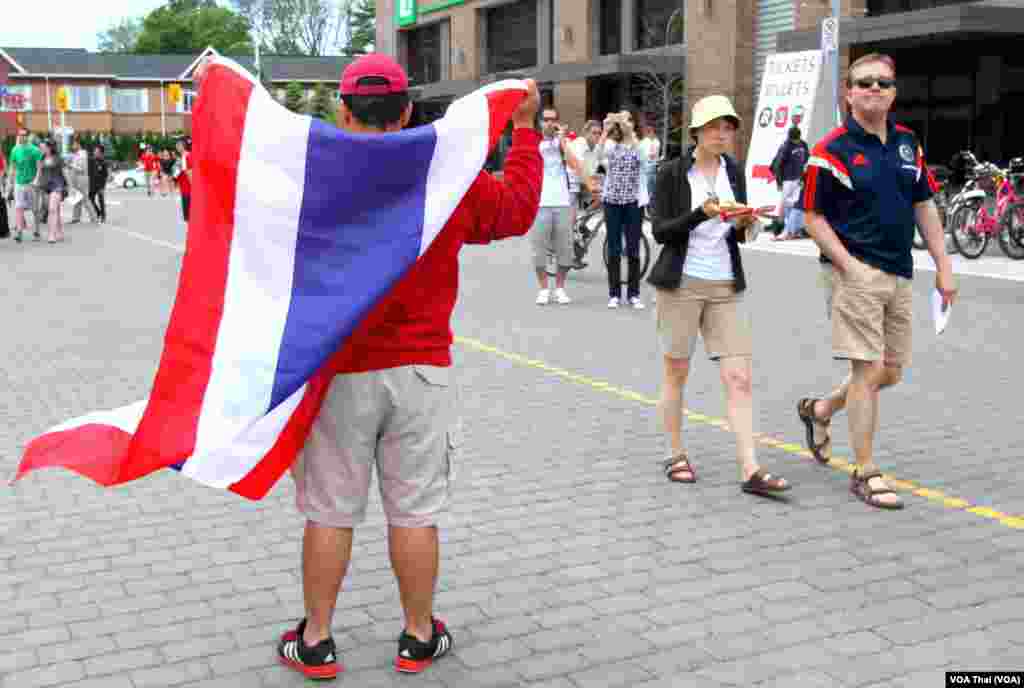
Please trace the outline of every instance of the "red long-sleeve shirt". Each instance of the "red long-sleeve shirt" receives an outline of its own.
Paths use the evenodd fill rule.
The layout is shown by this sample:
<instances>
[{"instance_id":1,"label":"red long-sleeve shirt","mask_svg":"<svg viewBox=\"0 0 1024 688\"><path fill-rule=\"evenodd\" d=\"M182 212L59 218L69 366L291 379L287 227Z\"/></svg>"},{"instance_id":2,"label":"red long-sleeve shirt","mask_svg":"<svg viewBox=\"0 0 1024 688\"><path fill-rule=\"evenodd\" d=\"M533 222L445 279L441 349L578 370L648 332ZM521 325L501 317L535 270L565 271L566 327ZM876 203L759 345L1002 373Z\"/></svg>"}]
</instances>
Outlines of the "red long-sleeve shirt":
<instances>
[{"instance_id":1,"label":"red long-sleeve shirt","mask_svg":"<svg viewBox=\"0 0 1024 688\"><path fill-rule=\"evenodd\" d=\"M516 128L505 163L503 182L483 171L476 179L445 226L426 252L375 307L331 359L335 373L356 373L414 364L450 366L452 337L450 321L457 297L459 268L458 255L463 244L481 244L527 234L538 211L543 175L543 164L539 152L540 134L530 129Z\"/></svg>"}]
</instances>

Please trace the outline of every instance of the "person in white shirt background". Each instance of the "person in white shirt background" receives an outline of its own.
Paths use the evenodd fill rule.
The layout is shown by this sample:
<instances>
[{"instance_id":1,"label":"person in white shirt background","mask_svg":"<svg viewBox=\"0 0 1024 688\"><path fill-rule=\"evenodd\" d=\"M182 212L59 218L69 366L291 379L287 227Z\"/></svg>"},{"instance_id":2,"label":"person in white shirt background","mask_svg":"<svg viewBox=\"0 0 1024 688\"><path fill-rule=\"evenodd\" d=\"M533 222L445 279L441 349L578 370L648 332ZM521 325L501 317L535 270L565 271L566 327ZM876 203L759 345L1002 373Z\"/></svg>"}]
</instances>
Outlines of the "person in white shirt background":
<instances>
[{"instance_id":1,"label":"person in white shirt background","mask_svg":"<svg viewBox=\"0 0 1024 688\"><path fill-rule=\"evenodd\" d=\"M656 134L655 126L648 120L641 126L641 139L639 144L641 156L641 172L644 178L648 195L648 203L653 209L654 203L654 195L658 161L661 153L661 143Z\"/></svg>"},{"instance_id":2,"label":"person in white shirt background","mask_svg":"<svg viewBox=\"0 0 1024 688\"><path fill-rule=\"evenodd\" d=\"M577 176L570 168L570 180L577 177L579 192L577 199L577 208L582 209L590 206L595 195L599 196L600 190L596 185L598 181L596 177L600 162L598 143L602 133L601 123L596 120L588 120L584 126L580 136L571 142L572 151L582 167L582 177Z\"/></svg>"},{"instance_id":3,"label":"person in white shirt background","mask_svg":"<svg viewBox=\"0 0 1024 688\"><path fill-rule=\"evenodd\" d=\"M544 164L544 173L540 205L534 224L529 233L534 267L540 289L536 299L537 305L548 305L552 299L547 268L550 255L554 255L557 267L553 297L557 303L565 305L572 302L565 290L566 275L575 262L572 237L574 209L570 189L569 170L579 178L582 172L582 168L566 137L567 129L560 123L557 109L549 107L543 110L541 126L543 138L539 145Z\"/></svg>"},{"instance_id":4,"label":"person in white shirt background","mask_svg":"<svg viewBox=\"0 0 1024 688\"><path fill-rule=\"evenodd\" d=\"M81 221L82 208L85 208L93 224L98 223L98 215L89 199L89 158L87 150L81 145L81 141L77 138L73 138L71 144L72 155L69 162L68 171L68 179L72 188L79 193L75 195L80 199L74 204L70 224L74 224Z\"/></svg>"}]
</instances>

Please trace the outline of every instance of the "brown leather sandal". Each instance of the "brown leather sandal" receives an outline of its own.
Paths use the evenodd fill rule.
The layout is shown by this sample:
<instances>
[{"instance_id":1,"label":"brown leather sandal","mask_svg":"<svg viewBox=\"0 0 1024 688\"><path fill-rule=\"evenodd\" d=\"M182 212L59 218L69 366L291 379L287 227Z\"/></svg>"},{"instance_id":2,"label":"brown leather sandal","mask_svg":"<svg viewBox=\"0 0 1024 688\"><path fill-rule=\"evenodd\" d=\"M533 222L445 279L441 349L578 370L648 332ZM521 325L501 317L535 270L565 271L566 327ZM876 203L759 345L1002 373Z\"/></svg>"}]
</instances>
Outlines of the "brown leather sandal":
<instances>
[{"instance_id":1,"label":"brown leather sandal","mask_svg":"<svg viewBox=\"0 0 1024 688\"><path fill-rule=\"evenodd\" d=\"M774 476L761 467L747 480L741 484L742 491L751 494L767 497L778 497L783 493L791 489L791 485L786 482L781 478Z\"/></svg>"},{"instance_id":2,"label":"brown leather sandal","mask_svg":"<svg viewBox=\"0 0 1024 688\"><path fill-rule=\"evenodd\" d=\"M686 452L683 452L669 458L663 462L663 467L666 475L670 481L682 483L695 483L697 478L695 470L689 462ZM688 477L677 477L681 474L688 474Z\"/></svg>"},{"instance_id":3,"label":"brown leather sandal","mask_svg":"<svg viewBox=\"0 0 1024 688\"><path fill-rule=\"evenodd\" d=\"M816 399L812 398L803 398L798 403L798 416L805 425L807 445L812 454L817 462L823 465L827 465L831 457L831 438L830 427L831 419L823 420L816 418L813 410ZM825 439L819 443L815 444L815 431L817 425L824 433Z\"/></svg>"},{"instance_id":4,"label":"brown leather sandal","mask_svg":"<svg viewBox=\"0 0 1024 688\"><path fill-rule=\"evenodd\" d=\"M896 494L891 488L874 489L868 484L871 479L884 477L881 471L875 470L859 475L859 471L855 471L851 476L850 491L862 501L871 506L882 509L897 510L904 508L902 498L890 503L878 499L879 495Z\"/></svg>"}]
</instances>

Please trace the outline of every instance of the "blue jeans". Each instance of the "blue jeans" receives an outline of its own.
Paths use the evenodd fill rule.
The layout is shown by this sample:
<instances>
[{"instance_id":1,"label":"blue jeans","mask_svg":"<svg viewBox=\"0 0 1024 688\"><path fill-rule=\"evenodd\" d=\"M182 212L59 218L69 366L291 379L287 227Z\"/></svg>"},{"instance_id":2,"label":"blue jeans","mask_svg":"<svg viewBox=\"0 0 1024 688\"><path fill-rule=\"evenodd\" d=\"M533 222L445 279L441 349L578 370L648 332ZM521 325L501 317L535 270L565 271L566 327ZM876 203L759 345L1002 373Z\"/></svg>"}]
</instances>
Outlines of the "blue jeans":
<instances>
[{"instance_id":1,"label":"blue jeans","mask_svg":"<svg viewBox=\"0 0 1024 688\"><path fill-rule=\"evenodd\" d=\"M625 236L626 252L628 263L627 293L629 298L639 297L639 275L640 269L639 246L642 229L642 214L636 201L626 204L603 203L608 243L608 281L610 298L621 298L621 269L622 241Z\"/></svg>"},{"instance_id":2,"label":"blue jeans","mask_svg":"<svg viewBox=\"0 0 1024 688\"><path fill-rule=\"evenodd\" d=\"M785 223L785 233L794 236L800 235L804 229L804 211L796 207L786 208L784 219Z\"/></svg>"}]
</instances>

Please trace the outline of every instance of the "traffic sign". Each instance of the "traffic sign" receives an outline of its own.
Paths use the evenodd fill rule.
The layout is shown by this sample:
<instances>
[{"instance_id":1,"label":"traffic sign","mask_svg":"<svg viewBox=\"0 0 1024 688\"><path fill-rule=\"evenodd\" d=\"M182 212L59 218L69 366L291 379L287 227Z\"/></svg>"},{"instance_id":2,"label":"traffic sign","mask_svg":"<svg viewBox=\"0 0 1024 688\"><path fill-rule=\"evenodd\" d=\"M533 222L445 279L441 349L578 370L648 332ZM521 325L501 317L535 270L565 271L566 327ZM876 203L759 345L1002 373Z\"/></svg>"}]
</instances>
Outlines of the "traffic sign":
<instances>
[{"instance_id":1,"label":"traffic sign","mask_svg":"<svg viewBox=\"0 0 1024 688\"><path fill-rule=\"evenodd\" d=\"M61 87L57 89L55 96L55 106L58 111L65 112L69 109L69 95L67 87Z\"/></svg>"},{"instance_id":2,"label":"traffic sign","mask_svg":"<svg viewBox=\"0 0 1024 688\"><path fill-rule=\"evenodd\" d=\"M825 18L822 22L821 35L821 50L824 52L834 52L838 51L839 41L839 25L838 18L830 16Z\"/></svg>"}]
</instances>

